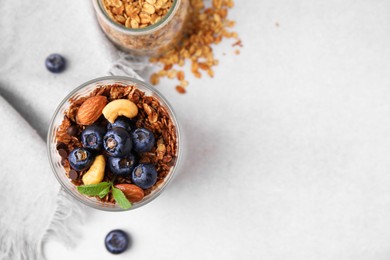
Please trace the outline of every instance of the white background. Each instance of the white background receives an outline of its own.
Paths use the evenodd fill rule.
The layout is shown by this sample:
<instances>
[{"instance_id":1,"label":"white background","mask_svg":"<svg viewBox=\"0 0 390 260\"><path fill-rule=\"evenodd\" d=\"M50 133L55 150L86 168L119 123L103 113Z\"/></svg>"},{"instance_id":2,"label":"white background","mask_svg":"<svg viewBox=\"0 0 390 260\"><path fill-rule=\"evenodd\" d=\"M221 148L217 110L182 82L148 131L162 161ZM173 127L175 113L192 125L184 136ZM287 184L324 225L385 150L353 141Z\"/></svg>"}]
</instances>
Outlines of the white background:
<instances>
[{"instance_id":1,"label":"white background","mask_svg":"<svg viewBox=\"0 0 390 260\"><path fill-rule=\"evenodd\" d=\"M214 47L221 64L215 70L215 78L194 79L187 69L190 85L186 96L175 93L171 80L157 87L170 101L175 109L187 140L187 156L178 176L161 196L145 207L124 213L108 213L88 209L89 216L80 229L82 236L76 248L68 249L51 240L45 248L49 260L82 259L106 260L111 259L284 259L390 259L390 16L390 2L386 0L348 0L340 1L236 0L236 6L228 16L237 21L236 29L244 42L240 55L235 55L230 41ZM104 247L104 237L111 229L125 229L133 238L132 246L126 253L116 256L109 254Z\"/></svg>"}]
</instances>

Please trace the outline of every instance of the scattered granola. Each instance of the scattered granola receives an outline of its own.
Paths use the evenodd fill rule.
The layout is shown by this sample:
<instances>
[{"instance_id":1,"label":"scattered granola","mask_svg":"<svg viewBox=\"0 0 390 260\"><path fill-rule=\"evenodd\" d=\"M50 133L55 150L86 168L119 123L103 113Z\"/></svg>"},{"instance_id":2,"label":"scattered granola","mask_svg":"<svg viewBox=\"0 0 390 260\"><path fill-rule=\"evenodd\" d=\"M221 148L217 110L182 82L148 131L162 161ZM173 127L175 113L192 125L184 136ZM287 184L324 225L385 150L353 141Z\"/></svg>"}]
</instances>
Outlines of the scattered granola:
<instances>
[{"instance_id":1,"label":"scattered granola","mask_svg":"<svg viewBox=\"0 0 390 260\"><path fill-rule=\"evenodd\" d=\"M186 62L190 62L191 72L196 78L201 78L204 73L211 78L215 77L213 67L218 65L219 61L215 59L212 46L219 43L224 39L232 38L237 40L231 46L239 48L243 46L238 34L230 29L235 26L235 21L228 19L228 11L234 7L234 0L212 0L210 4L204 0L97 0L103 3L106 14L98 13L98 20L104 32L118 47L134 55L150 56L150 62L163 65L161 69L154 72L150 77L150 82L154 85L158 85L161 78L178 79L176 90L180 93L185 93L189 83L185 78L184 70L172 67L183 67ZM143 28L148 29L148 27L162 20L166 16L172 16L167 18L168 22L162 28L148 30L143 33L138 33L136 29ZM131 33L119 29L111 24L106 22L104 16L129 29L134 29ZM235 54L240 54L240 50L236 49ZM174 10L170 14L170 8Z\"/></svg>"},{"instance_id":2,"label":"scattered granola","mask_svg":"<svg viewBox=\"0 0 390 260\"><path fill-rule=\"evenodd\" d=\"M148 96L143 92L134 86L126 86L116 84L100 86L87 96L69 100L71 104L69 108L64 114L64 118L56 133L57 149L62 159L61 163L65 170L67 176L74 185L81 187L80 192L83 190L88 192L85 187L86 181L90 184L99 185L107 191L101 196L96 196L97 199L108 203L119 203L115 195L118 191L109 192L108 186L111 182L112 189L120 189L131 202L139 201L161 185L170 173L175 164L178 150L177 137L177 130L166 108L160 103L158 99L152 96ZM112 173L109 167L104 167L105 163L108 159L108 155L104 153L99 154L89 169L78 170L71 166L68 157L75 148L88 151L88 148L83 147L82 139L82 132L87 126L79 123L77 116L82 106L86 101L90 102L99 97L106 99L112 104L116 105L117 101L124 102L130 102L136 106L131 111L139 110L133 120L136 128L144 128L152 132L156 141L153 147L147 152L142 152L138 153L138 159L139 163L149 163L153 165L157 173L157 179L154 185L148 188L136 188L132 180L131 176L122 176ZM106 113L110 113L109 118L112 118L113 108L109 107L110 109L103 111L101 116L93 122L94 127L106 129L109 123L106 118ZM96 118L95 112L90 117ZM117 111L121 115L122 109ZM103 173L103 176L97 175Z\"/></svg>"},{"instance_id":3,"label":"scattered granola","mask_svg":"<svg viewBox=\"0 0 390 260\"><path fill-rule=\"evenodd\" d=\"M238 40L232 46L242 47L242 44L236 32L229 31L236 23L228 18L228 10L234 6L234 0L213 0L211 6L207 7L205 5L204 0L190 0L190 12L188 26L185 32L185 35L180 45L175 45L174 48L158 57L154 57L150 59L151 62L164 65L162 69L152 74L150 80L153 85L157 85L160 81L160 78L167 77L171 79L177 78L180 82L176 89L179 93L184 94L189 83L184 78L184 71L172 69L174 65L182 67L188 59L191 63L191 71L196 78L202 78L202 72L207 73L210 78L214 77L214 72L213 67L218 65L219 61L215 59L212 48L212 44L218 44L225 38L233 38ZM239 50L234 53L240 54Z\"/></svg>"}]
</instances>

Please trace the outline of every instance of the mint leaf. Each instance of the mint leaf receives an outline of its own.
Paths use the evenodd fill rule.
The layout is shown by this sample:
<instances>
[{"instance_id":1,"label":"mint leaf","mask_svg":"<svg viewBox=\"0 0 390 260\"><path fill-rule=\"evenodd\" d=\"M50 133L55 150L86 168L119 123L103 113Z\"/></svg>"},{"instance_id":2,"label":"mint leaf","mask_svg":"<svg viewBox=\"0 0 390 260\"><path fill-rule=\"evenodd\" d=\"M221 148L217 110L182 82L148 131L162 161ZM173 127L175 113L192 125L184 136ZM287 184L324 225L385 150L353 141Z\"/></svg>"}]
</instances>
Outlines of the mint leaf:
<instances>
[{"instance_id":1,"label":"mint leaf","mask_svg":"<svg viewBox=\"0 0 390 260\"><path fill-rule=\"evenodd\" d=\"M122 209L127 209L131 208L132 205L126 197L122 191L114 187L112 187L112 193L115 200Z\"/></svg>"},{"instance_id":2,"label":"mint leaf","mask_svg":"<svg viewBox=\"0 0 390 260\"><path fill-rule=\"evenodd\" d=\"M111 186L111 183L107 182L100 182L102 183L95 184L78 186L77 188L80 193L83 194L90 196L97 196L104 193L108 186L108 190ZM108 193L107 191L106 195Z\"/></svg>"},{"instance_id":3,"label":"mint leaf","mask_svg":"<svg viewBox=\"0 0 390 260\"><path fill-rule=\"evenodd\" d=\"M106 196L109 192L111 188L111 184L110 186L108 186L97 195L101 198L102 198Z\"/></svg>"}]
</instances>

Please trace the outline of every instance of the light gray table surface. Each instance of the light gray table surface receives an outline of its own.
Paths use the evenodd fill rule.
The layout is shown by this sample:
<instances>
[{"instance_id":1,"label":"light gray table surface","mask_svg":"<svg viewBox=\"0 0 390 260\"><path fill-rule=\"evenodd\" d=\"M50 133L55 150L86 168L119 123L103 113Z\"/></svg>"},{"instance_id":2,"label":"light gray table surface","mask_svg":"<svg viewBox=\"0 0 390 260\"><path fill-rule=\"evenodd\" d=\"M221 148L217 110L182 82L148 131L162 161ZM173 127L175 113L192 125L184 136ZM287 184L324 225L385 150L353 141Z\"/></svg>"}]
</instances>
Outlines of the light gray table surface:
<instances>
[{"instance_id":1,"label":"light gray table surface","mask_svg":"<svg viewBox=\"0 0 390 260\"><path fill-rule=\"evenodd\" d=\"M244 45L240 55L235 55L230 41L214 47L221 64L215 69L215 78L194 79L187 69L190 84L187 95L177 95L171 81L165 81L158 89L170 100L177 114L187 141L185 160L177 177L160 197L145 207L124 213L111 213L89 210L87 221L79 228L83 236L75 248L69 249L54 241L49 241L45 248L49 260L82 259L104 260L109 259L267 259L271 260L300 259L390 259L390 16L390 1L384 0L331 1L246 0L237 2L231 13ZM125 254L114 256L105 251L103 239L107 232L118 227L132 235L133 245Z\"/></svg>"}]
</instances>

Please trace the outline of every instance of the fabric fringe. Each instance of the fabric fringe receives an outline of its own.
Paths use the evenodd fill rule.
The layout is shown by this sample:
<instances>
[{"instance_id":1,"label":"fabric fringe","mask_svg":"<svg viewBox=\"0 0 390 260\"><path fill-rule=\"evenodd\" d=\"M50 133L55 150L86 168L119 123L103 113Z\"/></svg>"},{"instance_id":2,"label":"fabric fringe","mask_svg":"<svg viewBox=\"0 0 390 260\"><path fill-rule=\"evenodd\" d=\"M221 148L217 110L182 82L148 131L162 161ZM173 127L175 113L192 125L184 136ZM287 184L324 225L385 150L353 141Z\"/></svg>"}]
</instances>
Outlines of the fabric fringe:
<instances>
[{"instance_id":1,"label":"fabric fringe","mask_svg":"<svg viewBox=\"0 0 390 260\"><path fill-rule=\"evenodd\" d=\"M26 240L22 234L18 234L15 236L12 231L8 230L1 230L2 234L0 238L0 244L1 248L0 255L0 259L3 260L41 260L38 255L36 248L36 243L30 243ZM11 240L7 238L12 236L16 239Z\"/></svg>"},{"instance_id":2,"label":"fabric fringe","mask_svg":"<svg viewBox=\"0 0 390 260\"><path fill-rule=\"evenodd\" d=\"M56 199L56 208L52 218L46 230L42 231L43 236L31 237L23 231L21 232L15 232L11 229L0 229L1 234L0 239L0 260L45 260L44 249L44 244L49 238L53 238L69 247L75 246L77 240L81 235L78 229L85 219L85 210L81 204L74 199L61 188ZM14 239L9 239L11 237Z\"/></svg>"},{"instance_id":3,"label":"fabric fringe","mask_svg":"<svg viewBox=\"0 0 390 260\"><path fill-rule=\"evenodd\" d=\"M37 253L40 259L45 259L44 250L44 244L49 238L53 238L62 243L68 247L73 247L76 245L77 239L81 237L81 233L79 230L80 225L84 223L85 217L85 209L83 205L68 194L66 192L62 187L58 193L57 200L57 207L52 220L50 224L43 237L39 243Z\"/></svg>"}]
</instances>

